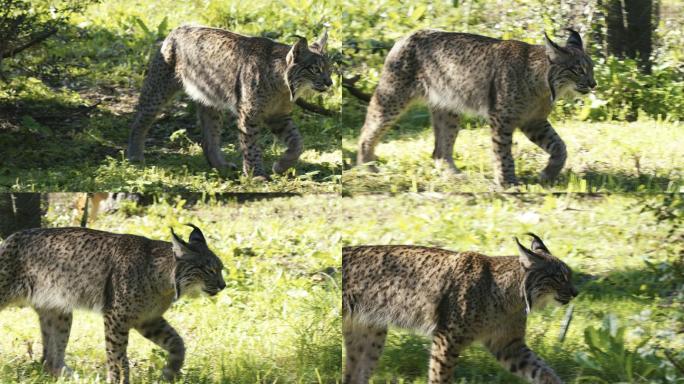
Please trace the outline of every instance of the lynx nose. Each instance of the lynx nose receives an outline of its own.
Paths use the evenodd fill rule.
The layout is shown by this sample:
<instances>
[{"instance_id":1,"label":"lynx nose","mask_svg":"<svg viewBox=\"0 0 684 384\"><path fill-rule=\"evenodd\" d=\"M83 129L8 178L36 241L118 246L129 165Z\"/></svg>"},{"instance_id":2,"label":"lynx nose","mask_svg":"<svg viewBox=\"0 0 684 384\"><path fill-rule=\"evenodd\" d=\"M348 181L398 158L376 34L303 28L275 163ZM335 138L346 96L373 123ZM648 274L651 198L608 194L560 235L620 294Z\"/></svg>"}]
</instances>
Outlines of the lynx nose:
<instances>
[{"instance_id":1,"label":"lynx nose","mask_svg":"<svg viewBox=\"0 0 684 384\"><path fill-rule=\"evenodd\" d=\"M572 288L571 286L571 293L573 297L577 297L579 293L577 289L573 286Z\"/></svg>"},{"instance_id":2,"label":"lynx nose","mask_svg":"<svg viewBox=\"0 0 684 384\"><path fill-rule=\"evenodd\" d=\"M218 286L219 288L219 290L223 290L226 286L225 282L224 281L220 281Z\"/></svg>"},{"instance_id":3,"label":"lynx nose","mask_svg":"<svg viewBox=\"0 0 684 384\"><path fill-rule=\"evenodd\" d=\"M597 86L597 82L593 79L591 79L589 85L591 89L592 87L592 89L596 87Z\"/></svg>"},{"instance_id":4,"label":"lynx nose","mask_svg":"<svg viewBox=\"0 0 684 384\"><path fill-rule=\"evenodd\" d=\"M324 84L328 87L330 87L333 83L330 77L328 77L324 79Z\"/></svg>"}]
</instances>

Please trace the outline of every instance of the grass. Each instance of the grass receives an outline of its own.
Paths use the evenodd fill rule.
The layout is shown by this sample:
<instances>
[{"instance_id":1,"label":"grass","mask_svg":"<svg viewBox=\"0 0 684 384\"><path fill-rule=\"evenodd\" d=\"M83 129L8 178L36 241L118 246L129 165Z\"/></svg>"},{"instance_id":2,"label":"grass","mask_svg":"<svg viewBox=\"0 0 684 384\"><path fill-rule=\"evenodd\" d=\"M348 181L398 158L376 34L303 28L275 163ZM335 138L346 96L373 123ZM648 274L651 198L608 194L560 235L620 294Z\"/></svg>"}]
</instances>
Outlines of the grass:
<instances>
[{"instance_id":1,"label":"grass","mask_svg":"<svg viewBox=\"0 0 684 384\"><path fill-rule=\"evenodd\" d=\"M568 160L556 184L549 187L540 185L538 175L547 163L548 155L518 131L514 134L513 156L516 162L516 172L522 184L513 190L524 192L673 192L684 191L684 158L680 150L684 145L684 124L651 121L625 122L586 122L571 120L555 122L554 127L566 144L568 151ZM488 127L471 124L459 132L454 151L456 165L464 172L456 177L445 176L435 167L432 158L434 139L426 108L413 108L404 115L396 126L392 128L377 148L379 174L370 173L359 167L348 168L355 164L358 136L363 120L360 114L358 118L344 117L350 124L359 128L345 130L343 145L345 168L342 179L344 193L373 192L433 191L442 192L484 192L498 190L494 180L491 135Z\"/></svg>"},{"instance_id":2,"label":"grass","mask_svg":"<svg viewBox=\"0 0 684 384\"><path fill-rule=\"evenodd\" d=\"M512 237L531 231L542 237L549 248L572 268L580 294L573 302L574 316L564 343L558 341L561 323L567 307L546 309L531 315L528 322L528 342L559 374L566 383L579 383L582 376L590 372L576 361L576 354L590 350L584 341L584 330L589 326L598 327L606 314L614 314L627 329L627 342L630 349L645 337L651 337L645 348L668 348L680 352L684 347L681 311L682 289L681 280L667 277L667 269L684 249L681 242L672 242L668 236L672 224L656 221L650 212L641 210L644 204L660 201L660 197L625 195L541 195L533 194L511 195L470 194L450 195L423 193L392 196L372 195L344 198L344 210L349 219L343 235L343 245L378 244L414 244L434 246L460 251L474 251L493 256L518 254ZM426 383L430 340L407 331L392 329L382 358L373 379L373 383ZM523 383L505 371L481 346L472 346L463 353L457 366L456 377L459 383ZM681 374L672 376L672 383L684 380ZM599 373L599 377L612 383L610 375Z\"/></svg>"},{"instance_id":3,"label":"grass","mask_svg":"<svg viewBox=\"0 0 684 384\"><path fill-rule=\"evenodd\" d=\"M157 198L157 202L144 208L126 204L119 212L101 215L91 226L98 229L143 235L156 239L169 240L169 225L187 237L190 229L180 223L194 223L202 229L210 246L225 264L227 288L215 297L182 298L169 309L166 317L184 338L188 352L184 370L184 383L336 383L340 376L341 354L340 308L341 288L339 241L339 199L327 195L259 200L250 202L213 202L190 204L184 200L168 196ZM55 381L43 372L39 362L41 347L37 317L31 308L10 307L2 311L0 318L0 382L51 383ZM76 311L66 361L78 373L77 383L103 382L105 355L102 320L98 314ZM158 383L165 353L132 331L128 352L131 363L131 381L137 383ZM54 199L44 222L50 226L74 225L78 220L71 207L74 196L67 194ZM316 212L305 216L301 214L301 205L317 207Z\"/></svg>"},{"instance_id":4,"label":"grass","mask_svg":"<svg viewBox=\"0 0 684 384\"><path fill-rule=\"evenodd\" d=\"M269 183L258 183L236 171L221 175L211 169L201 152L199 131L192 102L185 96L176 98L152 127L146 148L146 166L133 166L124 161L123 153L149 55L155 43L180 24L192 22L227 28L242 33L269 37L285 42L293 42L293 35L307 36L311 40L327 25L330 31L329 50L334 60L339 44L333 8L321 2L306 4L283 1L277 12L268 10L269 1L234 2L229 8L219 2L196 2L107 0L89 7L84 14L73 16L70 25L54 38L16 58L3 60L3 73L10 81L0 84L0 142L5 159L0 166L0 191L93 191L112 190L146 192L182 191L215 192L338 192L340 188L341 162L339 118L311 114L296 108L294 118L302 133L305 151L294 171ZM228 160L242 168L235 124L227 124L223 136L223 151ZM285 149L265 128L261 138L265 168L269 168ZM341 90L335 84L330 93L308 97L309 101L333 111L340 111Z\"/></svg>"}]
</instances>

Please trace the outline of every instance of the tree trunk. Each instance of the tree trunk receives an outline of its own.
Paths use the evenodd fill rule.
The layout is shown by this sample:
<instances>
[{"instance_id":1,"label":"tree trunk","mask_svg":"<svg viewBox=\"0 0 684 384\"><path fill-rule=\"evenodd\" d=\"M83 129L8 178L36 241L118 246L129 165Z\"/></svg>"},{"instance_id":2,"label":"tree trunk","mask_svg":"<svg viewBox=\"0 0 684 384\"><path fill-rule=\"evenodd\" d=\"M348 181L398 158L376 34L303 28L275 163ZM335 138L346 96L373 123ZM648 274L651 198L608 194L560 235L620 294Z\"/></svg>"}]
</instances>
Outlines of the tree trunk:
<instances>
[{"instance_id":1,"label":"tree trunk","mask_svg":"<svg viewBox=\"0 0 684 384\"><path fill-rule=\"evenodd\" d=\"M645 73L651 73L651 62L650 58L652 51L652 39L653 25L652 21L653 15L653 0L624 0L627 25L626 38L626 52L627 56L638 60L641 70Z\"/></svg>"},{"instance_id":2,"label":"tree trunk","mask_svg":"<svg viewBox=\"0 0 684 384\"><path fill-rule=\"evenodd\" d=\"M651 56L653 48L653 30L655 25L653 20L655 13L653 0L605 0L606 24L606 36L607 54L619 57L626 57L637 60L641 71L646 74L651 72Z\"/></svg>"},{"instance_id":3,"label":"tree trunk","mask_svg":"<svg viewBox=\"0 0 684 384\"><path fill-rule=\"evenodd\" d=\"M620 0L605 0L606 24L606 36L607 54L623 58L625 50L625 37L626 39L622 1Z\"/></svg>"}]
</instances>

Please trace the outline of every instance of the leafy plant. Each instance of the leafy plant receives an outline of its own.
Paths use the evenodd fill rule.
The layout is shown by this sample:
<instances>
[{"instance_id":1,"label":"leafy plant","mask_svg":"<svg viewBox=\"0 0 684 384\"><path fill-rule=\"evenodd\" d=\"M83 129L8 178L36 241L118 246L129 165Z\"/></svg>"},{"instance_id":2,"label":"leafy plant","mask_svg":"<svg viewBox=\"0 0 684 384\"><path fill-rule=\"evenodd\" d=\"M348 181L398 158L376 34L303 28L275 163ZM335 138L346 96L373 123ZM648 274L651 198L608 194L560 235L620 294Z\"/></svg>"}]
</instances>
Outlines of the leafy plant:
<instances>
[{"instance_id":1,"label":"leafy plant","mask_svg":"<svg viewBox=\"0 0 684 384\"><path fill-rule=\"evenodd\" d=\"M578 381L596 383L608 383L625 382L630 383L647 382L651 379L661 378L659 371L662 362L653 354L641 354L637 351L647 344L650 338L646 337L641 339L634 348L629 347L625 335L627 327L621 326L615 315L609 314L604 317L601 327L597 328L590 326L584 329L584 338L588 351L576 353L575 359L589 373L581 375Z\"/></svg>"}]
</instances>

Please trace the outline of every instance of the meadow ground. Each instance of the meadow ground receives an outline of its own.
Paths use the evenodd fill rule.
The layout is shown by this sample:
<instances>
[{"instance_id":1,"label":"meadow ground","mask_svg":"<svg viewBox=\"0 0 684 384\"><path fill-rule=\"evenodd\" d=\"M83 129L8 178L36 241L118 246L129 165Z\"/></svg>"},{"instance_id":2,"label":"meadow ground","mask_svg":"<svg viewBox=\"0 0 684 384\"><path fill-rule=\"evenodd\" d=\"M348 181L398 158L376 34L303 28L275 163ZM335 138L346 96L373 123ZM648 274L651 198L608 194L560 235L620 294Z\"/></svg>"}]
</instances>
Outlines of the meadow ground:
<instances>
[{"instance_id":1,"label":"meadow ground","mask_svg":"<svg viewBox=\"0 0 684 384\"><path fill-rule=\"evenodd\" d=\"M341 365L341 295L339 198L322 195L314 197L267 199L242 203L199 203L191 206L181 199L170 198L143 208L129 203L116 213L102 215L92 224L93 228L122 233L131 233L168 241L170 225L185 238L191 230L181 224L193 223L202 229L210 246L224 263L227 288L215 297L182 298L171 307L166 317L184 339L187 347L187 358L184 369L184 383L333 383L339 381ZM51 383L56 381L44 373L39 362L41 345L37 316L31 308L9 307L0 312L0 382ZM66 361L78 373L74 383L104 382L105 372L104 334L101 316L83 311L76 311ZM132 331L128 352L131 363L131 380L137 383L158 382L166 353ZM47 226L74 225L74 216L68 205L56 208L52 206L44 219ZM318 207L304 217L301 213L301 205Z\"/></svg>"},{"instance_id":2,"label":"meadow ground","mask_svg":"<svg viewBox=\"0 0 684 384\"><path fill-rule=\"evenodd\" d=\"M0 191L104 191L161 192L165 191L236 192L332 192L340 190L341 163L339 114L341 95L338 76L332 76L335 83L330 92L306 97L308 101L332 111L333 117L313 114L296 107L294 118L302 133L305 151L296 167L296 174L279 177L269 183L259 183L234 171L222 175L211 169L203 156L193 103L185 96L177 97L153 125L147 141L145 166L131 165L123 158L130 125L150 53L158 42L172 29L184 23L196 23L226 28L241 33L268 37L291 44L297 35L314 39L327 25L329 32L329 50L333 59L340 46L334 8L316 2L284 4L276 10L268 1L261 0L237 3L228 8L218 3L197 2L108 0L88 7L84 15L73 15L67 28L37 47L16 58L3 60L3 75L6 80L0 82L0 145L4 158L0 165ZM227 123L223 133L223 154L241 169L241 159L235 125ZM261 137L265 166L268 170L285 148L264 128Z\"/></svg>"},{"instance_id":3,"label":"meadow ground","mask_svg":"<svg viewBox=\"0 0 684 384\"><path fill-rule=\"evenodd\" d=\"M521 238L528 231L538 234L553 253L567 263L574 270L574 281L581 294L572 302L573 316L565 340L560 343L559 335L568 307L548 308L531 315L528 322L528 342L559 374L568 383L684 383L684 372L678 372L666 362L665 349L684 359L683 319L681 310L684 298L682 291L683 271L681 257L684 247L682 242L671 237L670 230L676 228L673 222L657 220L654 214L671 203L664 203L663 197L607 195L448 195L425 193L417 194L357 196L344 199L344 212L350 219L343 233L343 245L382 244L411 244L433 246L459 251L475 251L491 256L518 255L513 236ZM426 383L430 339L410 332L392 329L388 338L386 348L373 379L374 383ZM471 346L462 355L457 365L456 383L523 383L505 371L483 347ZM621 326L625 338L619 335Z\"/></svg>"},{"instance_id":4,"label":"meadow ground","mask_svg":"<svg viewBox=\"0 0 684 384\"><path fill-rule=\"evenodd\" d=\"M568 152L567 162L556 183L551 186L541 186L538 175L547 163L548 155L517 130L513 137L513 157L516 163L516 173L522 184L511 189L522 192L675 192L684 191L684 157L681 150L684 146L684 124L649 120L633 122L590 122L575 120L553 122L554 127L566 144ZM474 122L466 125L458 134L454 152L454 160L463 173L455 177L446 176L436 168L432 159L434 137L426 108L414 107L392 128L377 147L379 173L371 173L355 166L358 137L363 121L360 108L358 117L344 116L346 122L343 140L344 169L342 180L344 193L371 192L431 191L446 192L484 192L498 190L494 180L491 135L489 126Z\"/></svg>"}]
</instances>

